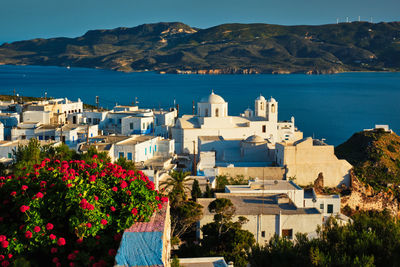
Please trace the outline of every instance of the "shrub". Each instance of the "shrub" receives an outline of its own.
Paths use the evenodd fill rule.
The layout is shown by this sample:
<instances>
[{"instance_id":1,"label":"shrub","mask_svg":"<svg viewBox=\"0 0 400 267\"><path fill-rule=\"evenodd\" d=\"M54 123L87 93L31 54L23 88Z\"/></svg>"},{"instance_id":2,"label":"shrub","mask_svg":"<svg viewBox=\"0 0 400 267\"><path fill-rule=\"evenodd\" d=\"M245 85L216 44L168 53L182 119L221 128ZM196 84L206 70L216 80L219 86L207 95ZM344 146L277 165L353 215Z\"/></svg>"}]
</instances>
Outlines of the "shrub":
<instances>
[{"instance_id":1,"label":"shrub","mask_svg":"<svg viewBox=\"0 0 400 267\"><path fill-rule=\"evenodd\" d=\"M35 265L76 266L87 266L95 263L99 266L109 266L114 264L114 259L123 231L138 221L147 221L157 209L161 209L162 203L169 200L161 195L154 188L154 184L140 171L127 171L117 164L105 163L94 155L90 165L82 160L65 161L45 159L39 164L32 166L34 171L19 177L12 176L0 177L0 244L0 259L2 266L23 256Z\"/></svg>"}]
</instances>

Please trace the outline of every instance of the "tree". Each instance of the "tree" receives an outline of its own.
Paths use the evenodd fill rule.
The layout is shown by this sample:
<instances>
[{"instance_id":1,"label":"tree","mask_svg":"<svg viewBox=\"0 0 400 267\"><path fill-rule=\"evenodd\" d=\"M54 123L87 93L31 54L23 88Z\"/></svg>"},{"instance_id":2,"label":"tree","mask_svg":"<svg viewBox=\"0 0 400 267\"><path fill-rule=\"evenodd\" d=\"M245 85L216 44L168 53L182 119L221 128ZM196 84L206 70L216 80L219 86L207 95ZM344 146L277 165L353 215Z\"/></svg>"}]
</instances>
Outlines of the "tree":
<instances>
[{"instance_id":1,"label":"tree","mask_svg":"<svg viewBox=\"0 0 400 267\"><path fill-rule=\"evenodd\" d=\"M191 201L183 201L178 205L172 208L171 209L171 231L174 236L180 238L184 234L199 220L200 220L203 214L202 211L203 207L199 204L195 202Z\"/></svg>"},{"instance_id":2,"label":"tree","mask_svg":"<svg viewBox=\"0 0 400 267\"><path fill-rule=\"evenodd\" d=\"M174 206L178 204L178 203L187 199L186 192L186 190L190 190L191 189L187 186L186 182L191 180L191 178L187 178L187 177L190 173L191 172L176 171L174 170L170 172L170 177L165 181L161 183L160 182L160 187L170 191L169 192L169 198L171 202L171 205Z\"/></svg>"},{"instance_id":3,"label":"tree","mask_svg":"<svg viewBox=\"0 0 400 267\"><path fill-rule=\"evenodd\" d=\"M202 193L200 188L199 183L197 179L196 178L193 182L192 187L191 194L193 201L194 201L198 200L196 199L202 196Z\"/></svg>"},{"instance_id":4,"label":"tree","mask_svg":"<svg viewBox=\"0 0 400 267\"><path fill-rule=\"evenodd\" d=\"M213 192L210 188L208 184L206 185L206 189L203 195L204 198L212 198L214 197L214 193Z\"/></svg>"},{"instance_id":5,"label":"tree","mask_svg":"<svg viewBox=\"0 0 400 267\"><path fill-rule=\"evenodd\" d=\"M136 170L136 168L134 162L130 161L129 161L124 157L119 157L117 161L115 163L119 165L123 168L127 170Z\"/></svg>"},{"instance_id":6,"label":"tree","mask_svg":"<svg viewBox=\"0 0 400 267\"><path fill-rule=\"evenodd\" d=\"M253 234L246 230L241 229L243 224L247 222L246 217L239 217L238 222L233 222L232 219L236 210L233 204L229 199L221 198L222 199L217 199L210 203L208 208L211 213L215 213L213 222L205 225L202 227L203 237L202 243L203 249L207 251L210 256L222 255L229 261L234 261L235 266L247 266L247 256L250 252L250 250L255 241Z\"/></svg>"}]
</instances>

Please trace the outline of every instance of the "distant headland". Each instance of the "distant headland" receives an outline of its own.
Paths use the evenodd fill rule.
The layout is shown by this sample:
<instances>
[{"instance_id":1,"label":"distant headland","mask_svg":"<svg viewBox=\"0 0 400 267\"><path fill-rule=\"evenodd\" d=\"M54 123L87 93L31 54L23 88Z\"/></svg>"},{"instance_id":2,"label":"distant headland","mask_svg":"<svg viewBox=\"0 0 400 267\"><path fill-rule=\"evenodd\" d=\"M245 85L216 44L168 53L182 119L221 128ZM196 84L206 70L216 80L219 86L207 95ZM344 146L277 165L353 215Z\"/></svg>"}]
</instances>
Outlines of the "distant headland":
<instances>
[{"instance_id":1,"label":"distant headland","mask_svg":"<svg viewBox=\"0 0 400 267\"><path fill-rule=\"evenodd\" d=\"M281 74L291 73L326 74L353 71L400 71L400 22L378 23L358 22L311 26L286 26L266 24L225 24L205 29L194 28L182 23L176 22L147 24L131 28L119 28L108 30L92 30L78 38L63 38L37 39L7 43L0 46L0 64L81 67L97 68L128 72L141 71L155 71L160 73L197 74L256 74L260 73Z\"/></svg>"}]
</instances>

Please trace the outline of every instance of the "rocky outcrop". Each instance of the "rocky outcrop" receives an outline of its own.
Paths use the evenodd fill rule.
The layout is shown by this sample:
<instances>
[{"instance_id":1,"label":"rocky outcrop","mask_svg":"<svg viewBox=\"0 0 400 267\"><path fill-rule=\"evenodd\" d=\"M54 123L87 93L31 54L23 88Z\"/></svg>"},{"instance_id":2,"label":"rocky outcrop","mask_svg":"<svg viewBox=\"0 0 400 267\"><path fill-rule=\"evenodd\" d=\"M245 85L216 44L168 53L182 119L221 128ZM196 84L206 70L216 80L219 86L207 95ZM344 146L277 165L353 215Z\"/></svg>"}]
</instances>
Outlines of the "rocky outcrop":
<instances>
[{"instance_id":1,"label":"rocky outcrop","mask_svg":"<svg viewBox=\"0 0 400 267\"><path fill-rule=\"evenodd\" d=\"M399 207L399 203L390 189L386 192L383 191L375 192L371 186L362 184L352 171L351 174L351 193L348 195L341 198L341 202L342 208L347 207L351 208L352 211L365 211L374 210L381 211L385 209L389 211L393 216L400 217Z\"/></svg>"}]
</instances>

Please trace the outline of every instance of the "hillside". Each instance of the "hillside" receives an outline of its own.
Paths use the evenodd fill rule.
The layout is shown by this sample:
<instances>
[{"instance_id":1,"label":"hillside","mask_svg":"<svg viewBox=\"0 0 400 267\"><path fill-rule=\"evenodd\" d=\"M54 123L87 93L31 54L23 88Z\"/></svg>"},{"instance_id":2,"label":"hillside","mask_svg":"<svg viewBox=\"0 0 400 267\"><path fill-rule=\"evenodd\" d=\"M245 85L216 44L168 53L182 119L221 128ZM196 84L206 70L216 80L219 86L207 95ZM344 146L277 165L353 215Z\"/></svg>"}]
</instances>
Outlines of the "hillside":
<instances>
[{"instance_id":1,"label":"hillside","mask_svg":"<svg viewBox=\"0 0 400 267\"><path fill-rule=\"evenodd\" d=\"M338 157L345 159L351 163L354 167L354 175L363 183L370 186L376 191L381 190L386 191L389 189L394 192L396 196L400 199L400 191L398 187L400 184L400 137L394 133L386 132L382 130L376 130L372 131L366 131L355 133L349 140L335 148L335 152Z\"/></svg>"},{"instance_id":2,"label":"hillside","mask_svg":"<svg viewBox=\"0 0 400 267\"><path fill-rule=\"evenodd\" d=\"M0 64L47 65L98 68L125 71L154 71L172 73L285 73L333 73L349 71L400 71L400 22L382 23L375 24L364 22L345 23L316 26L285 26L265 24L226 24L200 30L178 22L146 24L131 28L118 28L110 30L92 30L80 37L72 38L35 39L0 45Z\"/></svg>"}]
</instances>

